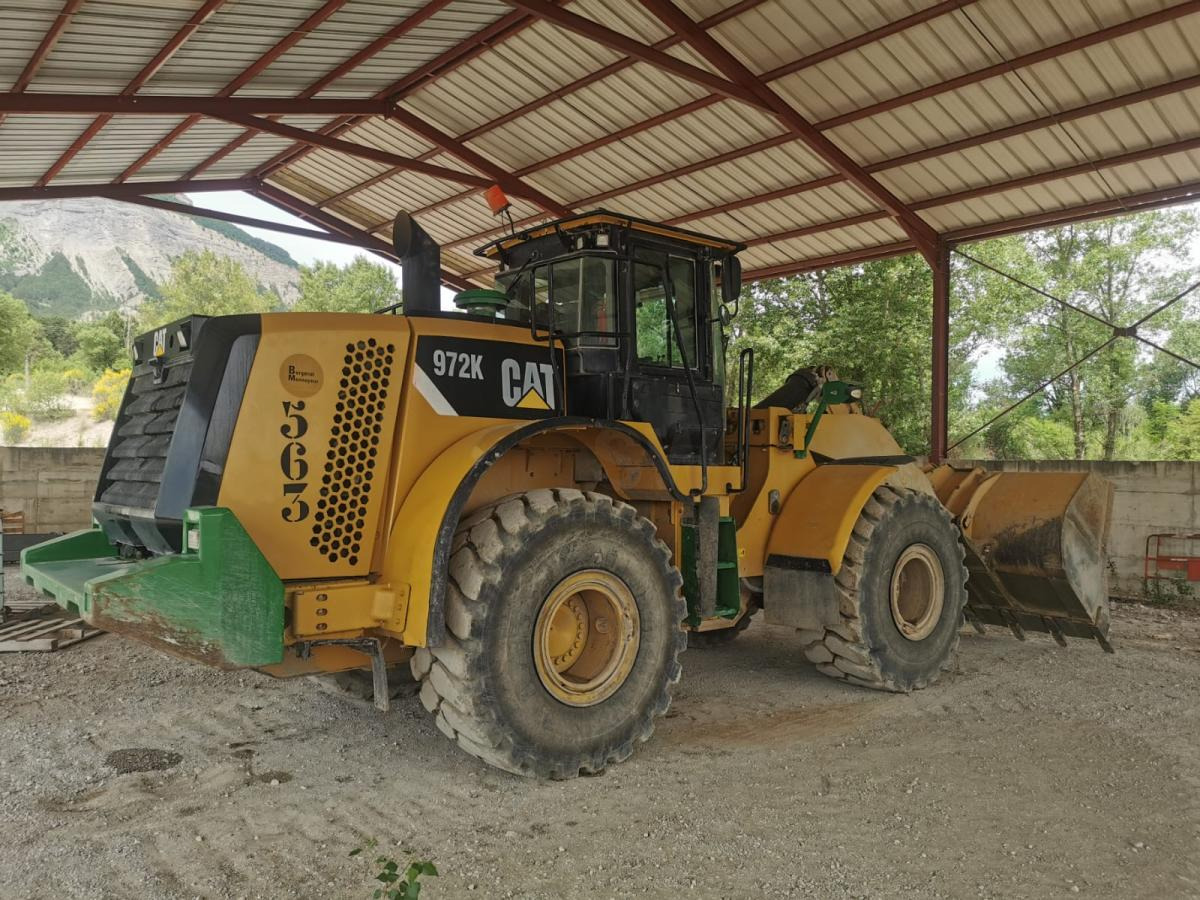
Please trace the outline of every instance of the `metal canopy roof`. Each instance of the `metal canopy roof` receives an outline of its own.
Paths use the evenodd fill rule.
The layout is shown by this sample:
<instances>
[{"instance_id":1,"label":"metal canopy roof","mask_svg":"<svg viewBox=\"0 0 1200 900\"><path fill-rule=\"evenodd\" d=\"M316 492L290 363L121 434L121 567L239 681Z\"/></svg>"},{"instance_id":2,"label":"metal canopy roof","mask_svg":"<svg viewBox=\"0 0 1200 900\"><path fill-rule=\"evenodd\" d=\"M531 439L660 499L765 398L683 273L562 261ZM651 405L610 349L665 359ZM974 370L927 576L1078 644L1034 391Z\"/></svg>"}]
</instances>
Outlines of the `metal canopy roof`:
<instances>
[{"instance_id":1,"label":"metal canopy roof","mask_svg":"<svg viewBox=\"0 0 1200 900\"><path fill-rule=\"evenodd\" d=\"M447 283L490 284L490 270L469 251L503 232L481 191L496 182L511 196L518 226L599 206L743 241L746 277L762 277L919 250L936 265L945 243L1179 201L1200 192L1200 1L1143 0L575 0L292 0L11 0L0 15L0 200L97 194L134 200L148 193L245 188L346 239L386 254L392 217L407 208L441 245Z\"/></svg>"}]
</instances>

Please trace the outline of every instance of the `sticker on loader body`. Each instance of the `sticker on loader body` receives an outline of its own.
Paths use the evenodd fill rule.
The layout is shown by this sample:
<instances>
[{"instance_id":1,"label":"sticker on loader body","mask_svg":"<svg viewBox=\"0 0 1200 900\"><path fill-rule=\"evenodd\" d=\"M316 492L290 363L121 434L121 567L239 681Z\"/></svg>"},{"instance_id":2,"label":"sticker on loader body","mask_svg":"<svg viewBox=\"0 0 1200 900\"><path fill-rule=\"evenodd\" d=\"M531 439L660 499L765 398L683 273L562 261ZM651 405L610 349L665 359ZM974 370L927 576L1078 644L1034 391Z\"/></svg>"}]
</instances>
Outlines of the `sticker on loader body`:
<instances>
[{"instance_id":1,"label":"sticker on loader body","mask_svg":"<svg viewBox=\"0 0 1200 900\"><path fill-rule=\"evenodd\" d=\"M484 340L429 336L418 339L414 372L414 386L439 415L534 419L548 417L562 409L561 384L564 363L561 349L555 348L559 364L553 365L548 347Z\"/></svg>"}]
</instances>

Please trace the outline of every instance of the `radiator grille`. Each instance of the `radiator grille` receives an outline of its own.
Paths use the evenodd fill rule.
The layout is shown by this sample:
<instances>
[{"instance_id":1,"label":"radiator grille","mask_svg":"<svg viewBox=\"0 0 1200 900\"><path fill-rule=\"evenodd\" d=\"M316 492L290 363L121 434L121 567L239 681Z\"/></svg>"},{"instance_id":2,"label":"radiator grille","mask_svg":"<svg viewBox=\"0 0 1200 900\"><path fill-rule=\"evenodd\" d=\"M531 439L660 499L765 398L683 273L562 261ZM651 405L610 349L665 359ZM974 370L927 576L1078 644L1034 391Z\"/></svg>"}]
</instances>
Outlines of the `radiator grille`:
<instances>
[{"instance_id":1,"label":"radiator grille","mask_svg":"<svg viewBox=\"0 0 1200 900\"><path fill-rule=\"evenodd\" d=\"M333 421L310 545L331 562L345 561L351 565L357 564L362 550L364 524L381 436L384 410L395 349L393 344L381 344L372 338L347 344Z\"/></svg>"},{"instance_id":2,"label":"radiator grille","mask_svg":"<svg viewBox=\"0 0 1200 900\"><path fill-rule=\"evenodd\" d=\"M161 382L155 383L153 370L149 367L133 378L129 393L118 415L110 442L110 466L102 475L101 483L105 485L98 499L102 503L142 510L154 510L169 448L193 363L188 359L166 368Z\"/></svg>"}]
</instances>

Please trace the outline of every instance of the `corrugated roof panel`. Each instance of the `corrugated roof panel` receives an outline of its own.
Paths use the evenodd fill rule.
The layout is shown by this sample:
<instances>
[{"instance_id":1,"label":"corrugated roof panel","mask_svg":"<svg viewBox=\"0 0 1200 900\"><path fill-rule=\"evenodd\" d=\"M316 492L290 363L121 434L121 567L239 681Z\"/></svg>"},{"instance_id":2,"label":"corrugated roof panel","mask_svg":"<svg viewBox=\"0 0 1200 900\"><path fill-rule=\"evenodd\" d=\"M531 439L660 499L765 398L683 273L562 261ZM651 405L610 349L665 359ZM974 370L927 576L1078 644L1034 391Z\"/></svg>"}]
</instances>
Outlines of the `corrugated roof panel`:
<instances>
[{"instance_id":1,"label":"corrugated roof panel","mask_svg":"<svg viewBox=\"0 0 1200 900\"><path fill-rule=\"evenodd\" d=\"M875 211L875 205L855 188L845 183L807 192L802 195L775 199L726 213L717 213L701 219L688 220L686 227L701 231L714 232L742 241L751 241L760 236L819 225Z\"/></svg>"},{"instance_id":2,"label":"corrugated roof panel","mask_svg":"<svg viewBox=\"0 0 1200 900\"><path fill-rule=\"evenodd\" d=\"M665 76L650 65L638 64L562 98L532 111L473 140L472 146L504 164L519 170L658 115L662 110L676 108L704 95L704 90Z\"/></svg>"},{"instance_id":3,"label":"corrugated roof panel","mask_svg":"<svg viewBox=\"0 0 1200 900\"><path fill-rule=\"evenodd\" d=\"M339 193L389 170L385 165L369 160L341 155L335 157L330 151L316 150L289 167L288 171L297 173L314 180L322 186L322 198Z\"/></svg>"},{"instance_id":4,"label":"corrugated roof panel","mask_svg":"<svg viewBox=\"0 0 1200 900\"><path fill-rule=\"evenodd\" d=\"M29 0L20 7L5 12L5 27L0 30L0 89L7 91L11 89L34 54L47 31L52 25L62 5L52 0Z\"/></svg>"},{"instance_id":5,"label":"corrugated roof panel","mask_svg":"<svg viewBox=\"0 0 1200 900\"><path fill-rule=\"evenodd\" d=\"M186 2L151 3L134 0L93 0L81 5L40 68L29 90L45 92L96 93L115 93L121 90L173 35L192 12L193 4Z\"/></svg>"},{"instance_id":6,"label":"corrugated roof panel","mask_svg":"<svg viewBox=\"0 0 1200 900\"><path fill-rule=\"evenodd\" d=\"M830 171L804 147L794 142L764 151L743 159L736 159L718 166L706 168L682 177L607 201L613 203L619 202L639 206L657 191L665 191L682 199L666 214L671 217L772 192L829 175Z\"/></svg>"},{"instance_id":7,"label":"corrugated roof panel","mask_svg":"<svg viewBox=\"0 0 1200 900\"><path fill-rule=\"evenodd\" d=\"M378 118L370 118L361 121L352 128L337 135L338 139L375 147L404 157L417 158L437 150L433 145L394 122L382 120Z\"/></svg>"},{"instance_id":8,"label":"corrugated roof panel","mask_svg":"<svg viewBox=\"0 0 1200 900\"><path fill-rule=\"evenodd\" d=\"M558 195L584 197L620 188L625 184L684 166L780 133L780 129L774 120L758 114L743 117L741 104L725 103L712 106L563 161L538 173L538 182L547 185Z\"/></svg>"},{"instance_id":9,"label":"corrugated roof panel","mask_svg":"<svg viewBox=\"0 0 1200 900\"><path fill-rule=\"evenodd\" d=\"M111 119L105 126L68 164L55 179L55 183L64 182L112 181L114 169L118 174L140 157L154 141L166 134L182 120L178 117L138 116L119 116ZM92 122L89 118L79 129L80 134Z\"/></svg>"},{"instance_id":10,"label":"corrugated roof panel","mask_svg":"<svg viewBox=\"0 0 1200 900\"><path fill-rule=\"evenodd\" d=\"M797 139L672 178L667 173L782 136L776 118L735 100L708 101L681 116L678 108L708 95L708 89L643 63L621 66L574 92L560 89L623 57L589 39L544 22L507 32L421 84L407 106L452 136L470 132L500 115L539 105L469 139L471 148L568 205L603 205L754 241L803 229L805 235L752 246L745 266L777 265L898 242L905 236L890 216L808 234L809 226L872 214L876 204L849 181L802 191L796 188L831 171ZM926 99L839 126L828 134L852 156L871 164L1200 73L1200 12L947 92L935 89L940 81L1161 9L1178 0L978 0L781 78L775 87L805 115L820 120L929 86ZM960 228L1200 180L1195 151L1107 167L1104 158L1200 136L1200 88L882 170L878 177L901 197L919 200L970 191L982 195L928 209L923 216L940 229ZM93 0L83 5L39 73L33 89L117 93L197 7L200 0ZM762 0L711 30L752 71L765 72L933 5L937 0L874 0L870 3ZM229 0L166 64L149 88L159 94L214 94L322 6L317 0L281 7L261 0ZM501 228L475 189L406 171L334 201L334 211L386 237L387 223L399 208L416 209L461 272L480 267L466 251ZM380 35L420 10L423 0L350 0L264 70L243 92L295 95ZM329 95L370 96L504 16L520 18L501 0L454 0L327 91ZM92 119L9 115L0 125L0 178L5 184L32 185ZM123 117L109 124L58 177L62 183L109 183L181 119ZM324 149L300 156L275 179L308 198L332 197L386 171L383 165ZM0 85L12 83L61 7L59 0L22 0L22 9L5 11L0 36ZM179 178L243 132L238 126L206 121L190 130L135 175L138 180ZM471 168L395 123L373 118L346 133L344 138L463 171ZM645 42L669 33L637 0L578 0L570 9ZM206 177L242 176L293 145L288 139L259 134L206 171ZM696 20L722 12L732 0L690 0L686 7ZM710 71L714 68L683 42L665 52ZM1087 159L1100 167L1068 179L1050 176ZM579 147L633 127L636 132L581 154ZM537 206L517 200L513 211L518 220L540 217ZM1019 189L978 190L1029 176L1038 182ZM291 117L288 124L318 129L328 117ZM655 183L615 194L643 178Z\"/></svg>"},{"instance_id":11,"label":"corrugated roof panel","mask_svg":"<svg viewBox=\"0 0 1200 900\"><path fill-rule=\"evenodd\" d=\"M91 121L90 117L54 117L10 115L0 125L0 181L3 186L28 186L36 182Z\"/></svg>"},{"instance_id":12,"label":"corrugated roof panel","mask_svg":"<svg viewBox=\"0 0 1200 900\"><path fill-rule=\"evenodd\" d=\"M512 8L495 0L459 0L413 29L332 86L328 93L348 93L361 96L375 93L392 85L401 78L430 61L448 49L461 43L505 15L512 12Z\"/></svg>"},{"instance_id":13,"label":"corrugated roof panel","mask_svg":"<svg viewBox=\"0 0 1200 900\"><path fill-rule=\"evenodd\" d=\"M314 12L322 6L322 0L292 0L286 5L260 0L231 0L223 5L205 22L158 72L147 86L144 93L214 94L286 38ZM294 95L306 84L295 84Z\"/></svg>"}]
</instances>

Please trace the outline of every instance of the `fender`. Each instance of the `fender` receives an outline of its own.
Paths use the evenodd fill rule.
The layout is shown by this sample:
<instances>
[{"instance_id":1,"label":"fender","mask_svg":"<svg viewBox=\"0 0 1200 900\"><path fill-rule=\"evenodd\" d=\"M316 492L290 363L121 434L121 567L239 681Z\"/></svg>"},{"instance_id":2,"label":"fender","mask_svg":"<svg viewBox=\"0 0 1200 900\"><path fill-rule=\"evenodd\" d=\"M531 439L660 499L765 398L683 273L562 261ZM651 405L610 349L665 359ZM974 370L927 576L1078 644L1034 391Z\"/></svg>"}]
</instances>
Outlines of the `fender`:
<instances>
[{"instance_id":1,"label":"fender","mask_svg":"<svg viewBox=\"0 0 1200 900\"><path fill-rule=\"evenodd\" d=\"M787 498L768 539L763 582L764 613L767 622L816 632L839 621L839 605L834 578L840 570L853 528L872 493L899 470L894 466L850 463L820 465L801 481Z\"/></svg>"},{"instance_id":2,"label":"fender","mask_svg":"<svg viewBox=\"0 0 1200 900\"><path fill-rule=\"evenodd\" d=\"M528 422L507 422L482 428L448 447L422 474L405 499L394 522L383 580L398 583L409 582L411 599L428 598L427 615L419 615L420 603L413 604L402 633L406 646L438 646L445 638L444 604L452 542L465 505L483 474L512 447L534 435L557 430L605 429L615 431L639 444L651 459L671 495L681 502L688 499L676 484L660 449L639 431L622 422L581 417L559 417ZM439 509L443 511L439 520L432 514Z\"/></svg>"},{"instance_id":3,"label":"fender","mask_svg":"<svg viewBox=\"0 0 1200 900\"><path fill-rule=\"evenodd\" d=\"M865 504L875 490L899 470L895 465L829 464L819 466L800 482L788 496L768 539L766 565L835 575L839 572L852 530Z\"/></svg>"}]
</instances>

